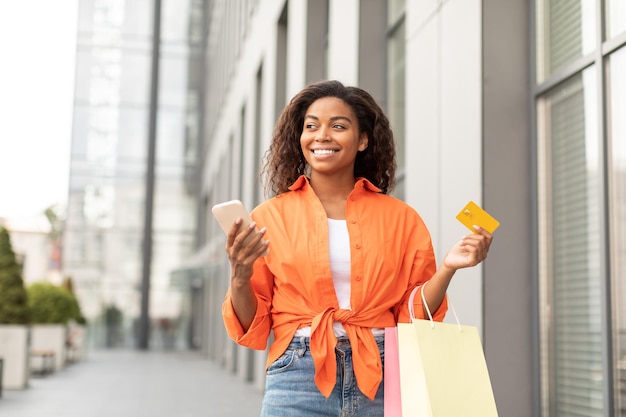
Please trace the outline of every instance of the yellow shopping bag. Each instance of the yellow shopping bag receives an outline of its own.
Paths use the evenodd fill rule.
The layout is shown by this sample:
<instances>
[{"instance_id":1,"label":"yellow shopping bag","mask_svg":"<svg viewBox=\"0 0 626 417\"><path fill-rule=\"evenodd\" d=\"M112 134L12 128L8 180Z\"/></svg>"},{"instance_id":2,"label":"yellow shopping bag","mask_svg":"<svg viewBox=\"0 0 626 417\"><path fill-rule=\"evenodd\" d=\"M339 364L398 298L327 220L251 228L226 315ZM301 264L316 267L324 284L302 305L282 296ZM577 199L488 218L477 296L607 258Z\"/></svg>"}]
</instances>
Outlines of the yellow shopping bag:
<instances>
[{"instance_id":1,"label":"yellow shopping bag","mask_svg":"<svg viewBox=\"0 0 626 417\"><path fill-rule=\"evenodd\" d=\"M497 410L481 341L476 327L460 325L457 317L457 324L434 322L422 293L423 302L431 320L422 320L414 319L413 306L414 291L409 301L412 323L398 323L398 342L402 415L409 417L498 417Z\"/></svg>"}]
</instances>

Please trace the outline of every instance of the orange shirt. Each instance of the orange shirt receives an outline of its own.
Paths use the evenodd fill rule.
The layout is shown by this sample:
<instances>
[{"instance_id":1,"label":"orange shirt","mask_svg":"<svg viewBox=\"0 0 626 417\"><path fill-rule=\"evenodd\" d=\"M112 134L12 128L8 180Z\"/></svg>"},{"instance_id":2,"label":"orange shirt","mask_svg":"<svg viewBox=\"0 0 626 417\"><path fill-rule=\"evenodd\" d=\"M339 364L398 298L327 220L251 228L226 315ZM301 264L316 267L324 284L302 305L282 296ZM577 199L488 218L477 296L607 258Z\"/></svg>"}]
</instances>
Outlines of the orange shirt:
<instances>
[{"instance_id":1,"label":"orange shirt","mask_svg":"<svg viewBox=\"0 0 626 417\"><path fill-rule=\"evenodd\" d=\"M244 332L234 312L228 292L221 308L228 335L240 345L259 350L265 349L270 331L274 330L274 340L269 350L267 366L276 360L286 349L298 328L311 326L310 346L316 369L315 381L321 393L328 397L335 384L336 372L334 322L342 323L352 346L355 375L359 389L372 400L382 379L382 366L377 345L370 329L396 326L396 322L409 322L407 303L411 290L429 280L437 270L429 232L417 212L402 201L384 194L366 179L358 179L346 203L346 219L351 245L351 279L350 310L339 309L330 269L327 216L324 209L305 176L301 176L286 192L259 205L251 214L258 226L268 228L265 238L270 240L269 255L256 260L251 280L258 302L256 314L248 331ZM434 315L435 320L442 320L448 307L445 299ZM415 296L415 315L422 315L421 296Z\"/></svg>"}]
</instances>

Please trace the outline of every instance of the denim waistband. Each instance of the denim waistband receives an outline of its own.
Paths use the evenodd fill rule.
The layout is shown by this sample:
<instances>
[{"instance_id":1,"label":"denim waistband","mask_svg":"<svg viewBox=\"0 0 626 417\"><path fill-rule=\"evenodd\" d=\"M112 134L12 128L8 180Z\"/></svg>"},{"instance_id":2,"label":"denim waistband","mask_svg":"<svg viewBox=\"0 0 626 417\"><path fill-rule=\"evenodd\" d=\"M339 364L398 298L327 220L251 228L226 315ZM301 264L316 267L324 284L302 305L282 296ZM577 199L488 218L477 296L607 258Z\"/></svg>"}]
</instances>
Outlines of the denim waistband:
<instances>
[{"instance_id":1,"label":"denim waistband","mask_svg":"<svg viewBox=\"0 0 626 417\"><path fill-rule=\"evenodd\" d=\"M304 348L309 350L310 346L310 337L304 336L297 336L293 338L288 347L292 349ZM348 337L342 336L337 338L337 343L336 348L350 348L350 341ZM384 336L374 336L375 341L380 345L384 343Z\"/></svg>"}]
</instances>

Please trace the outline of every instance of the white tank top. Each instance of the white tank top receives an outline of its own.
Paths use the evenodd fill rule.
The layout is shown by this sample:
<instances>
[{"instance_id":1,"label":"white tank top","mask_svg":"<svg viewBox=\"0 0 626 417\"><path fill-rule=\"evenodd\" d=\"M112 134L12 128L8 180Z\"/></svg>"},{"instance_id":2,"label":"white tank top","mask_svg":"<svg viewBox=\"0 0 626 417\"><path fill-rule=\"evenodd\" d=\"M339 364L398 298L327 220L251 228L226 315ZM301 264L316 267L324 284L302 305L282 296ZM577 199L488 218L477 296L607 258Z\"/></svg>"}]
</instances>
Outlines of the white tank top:
<instances>
[{"instance_id":1,"label":"white tank top","mask_svg":"<svg viewBox=\"0 0 626 417\"><path fill-rule=\"evenodd\" d=\"M340 309L350 310L351 273L350 244L346 220L328 219L330 268L338 302ZM333 324L335 336L345 336L346 332L341 323L336 322ZM297 330L294 336L310 336L310 327L305 327Z\"/></svg>"},{"instance_id":2,"label":"white tank top","mask_svg":"<svg viewBox=\"0 0 626 417\"><path fill-rule=\"evenodd\" d=\"M351 272L350 243L346 220L328 219L330 268L337 298L340 309L351 310L350 302L351 286ZM346 332L341 323L335 322L333 325L335 336L347 336ZM299 337L303 336L310 337L311 330L310 325L297 330L294 336ZM372 333L376 336L384 335L384 329L380 328L372 328Z\"/></svg>"}]
</instances>

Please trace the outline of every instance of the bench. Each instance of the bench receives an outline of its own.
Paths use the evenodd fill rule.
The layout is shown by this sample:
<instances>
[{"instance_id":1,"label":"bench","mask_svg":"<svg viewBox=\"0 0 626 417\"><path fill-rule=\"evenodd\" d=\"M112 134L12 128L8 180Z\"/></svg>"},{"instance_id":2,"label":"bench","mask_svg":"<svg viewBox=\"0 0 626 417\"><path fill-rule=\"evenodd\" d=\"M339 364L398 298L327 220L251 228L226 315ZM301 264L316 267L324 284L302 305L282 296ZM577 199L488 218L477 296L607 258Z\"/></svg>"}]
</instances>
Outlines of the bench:
<instances>
[{"instance_id":1,"label":"bench","mask_svg":"<svg viewBox=\"0 0 626 417\"><path fill-rule=\"evenodd\" d=\"M30 352L31 362L31 373L39 375L47 375L55 371L55 354L53 350L46 350L42 349L40 350L33 350ZM33 362L38 362L37 366L33 366Z\"/></svg>"}]
</instances>

